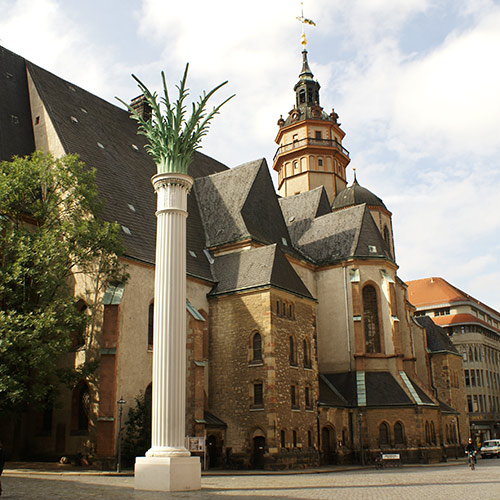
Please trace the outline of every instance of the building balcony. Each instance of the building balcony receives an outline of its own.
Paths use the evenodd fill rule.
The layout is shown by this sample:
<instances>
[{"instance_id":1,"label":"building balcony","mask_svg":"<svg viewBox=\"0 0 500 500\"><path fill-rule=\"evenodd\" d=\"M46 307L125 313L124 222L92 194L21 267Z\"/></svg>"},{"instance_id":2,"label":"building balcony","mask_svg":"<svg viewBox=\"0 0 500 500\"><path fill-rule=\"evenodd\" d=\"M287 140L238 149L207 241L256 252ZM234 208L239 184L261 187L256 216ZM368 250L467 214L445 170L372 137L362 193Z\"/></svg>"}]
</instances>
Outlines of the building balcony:
<instances>
[{"instance_id":1,"label":"building balcony","mask_svg":"<svg viewBox=\"0 0 500 500\"><path fill-rule=\"evenodd\" d=\"M331 148L335 149L341 153L349 159L349 151L342 146L337 140L311 138L309 137L294 141L291 143L280 146L277 150L274 156L273 161L281 154L291 151L309 146L313 146L323 148Z\"/></svg>"}]
</instances>

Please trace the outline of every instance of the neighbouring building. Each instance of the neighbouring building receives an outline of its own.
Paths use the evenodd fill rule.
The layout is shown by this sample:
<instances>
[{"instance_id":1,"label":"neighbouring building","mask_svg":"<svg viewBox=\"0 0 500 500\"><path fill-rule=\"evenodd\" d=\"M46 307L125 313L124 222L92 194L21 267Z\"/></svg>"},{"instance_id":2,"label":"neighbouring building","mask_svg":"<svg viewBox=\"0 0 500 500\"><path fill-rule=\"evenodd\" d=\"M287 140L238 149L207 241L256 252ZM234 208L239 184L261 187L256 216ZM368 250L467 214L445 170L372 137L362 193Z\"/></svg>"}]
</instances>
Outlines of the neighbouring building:
<instances>
[{"instance_id":1,"label":"neighbouring building","mask_svg":"<svg viewBox=\"0 0 500 500\"><path fill-rule=\"evenodd\" d=\"M351 157L342 144L344 135L335 112L325 113L319 102L319 84L314 79L304 49L300 76L295 88L296 103L286 119L279 119L278 150L272 167L278 172L280 196L276 192L265 160L261 159L230 168L198 152L188 171L195 181L188 199L187 244L187 284L188 372L186 434L207 437L210 466L273 468L305 467L323 463L375 460L382 450L401 454L403 461L441 460L446 455L453 456L468 434L463 378L454 376L450 386L441 380L444 373L457 375L462 360L435 326L416 322L404 282L397 276L391 213L381 199L355 181L347 187L346 169ZM151 371L156 199L150 181L156 167L144 150L145 142L127 112L50 73L6 49L0 48L0 160L39 149L58 155L77 152L84 163L97 169L98 192L105 202L103 217L121 224L130 278L124 288L109 288L104 297L99 330L93 345L81 345L71 361L78 364L92 348L100 361L97 373L61 395L60 407L47 409L44 416L29 415L23 424L24 454L57 456L91 450L103 461L116 457L118 424L117 399L124 397L126 410L140 393L150 394ZM74 295L85 303L84 287L76 285ZM140 97L133 104L148 113Z\"/></svg>"},{"instance_id":2,"label":"neighbouring building","mask_svg":"<svg viewBox=\"0 0 500 500\"><path fill-rule=\"evenodd\" d=\"M471 433L482 442L487 439L500 437L500 313L439 277L433 277L407 282L410 302L416 306L416 317L430 317L433 322L444 329L463 359L463 371L471 429Z\"/></svg>"}]
</instances>

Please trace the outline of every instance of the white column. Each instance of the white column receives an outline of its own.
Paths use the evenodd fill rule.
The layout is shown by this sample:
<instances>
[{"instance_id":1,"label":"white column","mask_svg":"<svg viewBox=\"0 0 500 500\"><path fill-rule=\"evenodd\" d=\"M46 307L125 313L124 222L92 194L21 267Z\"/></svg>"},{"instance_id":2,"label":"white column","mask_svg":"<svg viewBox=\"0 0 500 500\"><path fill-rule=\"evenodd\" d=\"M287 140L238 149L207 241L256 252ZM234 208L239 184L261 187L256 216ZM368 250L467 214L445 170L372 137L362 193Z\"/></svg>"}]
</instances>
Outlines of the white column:
<instances>
[{"instance_id":1,"label":"white column","mask_svg":"<svg viewBox=\"0 0 500 500\"><path fill-rule=\"evenodd\" d=\"M201 465L198 457L191 457L185 446L186 351L186 234L187 196L194 180L190 176L177 173L156 174L152 179L157 198L157 226L155 272L153 361L152 391L152 446L145 457L137 457L135 469L135 489L167 491L193 490L201 488Z\"/></svg>"}]
</instances>

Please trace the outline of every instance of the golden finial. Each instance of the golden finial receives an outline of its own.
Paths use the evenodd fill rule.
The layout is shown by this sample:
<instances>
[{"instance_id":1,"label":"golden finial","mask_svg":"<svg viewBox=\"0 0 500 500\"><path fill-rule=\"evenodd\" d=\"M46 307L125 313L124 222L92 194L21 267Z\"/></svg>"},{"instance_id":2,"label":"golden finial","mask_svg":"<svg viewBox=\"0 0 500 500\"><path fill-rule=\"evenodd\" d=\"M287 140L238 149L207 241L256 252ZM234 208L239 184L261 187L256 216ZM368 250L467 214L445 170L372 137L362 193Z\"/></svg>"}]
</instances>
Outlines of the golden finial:
<instances>
[{"instance_id":1,"label":"golden finial","mask_svg":"<svg viewBox=\"0 0 500 500\"><path fill-rule=\"evenodd\" d=\"M302 27L301 44L303 45L304 51L307 44L307 39L305 34L305 30L304 28L305 24L310 24L308 25L316 26L315 22L311 20L304 17L303 12L303 2L301 2L301 16L296 18L300 23L301 21Z\"/></svg>"}]
</instances>

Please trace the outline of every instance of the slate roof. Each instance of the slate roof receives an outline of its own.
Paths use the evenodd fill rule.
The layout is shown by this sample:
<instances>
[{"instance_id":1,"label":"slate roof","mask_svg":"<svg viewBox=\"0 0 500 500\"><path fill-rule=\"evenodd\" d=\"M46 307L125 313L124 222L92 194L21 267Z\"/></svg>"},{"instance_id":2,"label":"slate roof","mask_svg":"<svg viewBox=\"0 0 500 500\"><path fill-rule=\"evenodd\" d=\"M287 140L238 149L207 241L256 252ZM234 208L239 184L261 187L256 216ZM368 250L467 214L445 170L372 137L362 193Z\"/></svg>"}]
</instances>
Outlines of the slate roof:
<instances>
[{"instance_id":1,"label":"slate roof","mask_svg":"<svg viewBox=\"0 0 500 500\"><path fill-rule=\"evenodd\" d=\"M426 330L427 346L430 352L448 352L459 355L458 351L444 329L434 323L434 321L428 316L421 316L414 319Z\"/></svg>"},{"instance_id":2,"label":"slate roof","mask_svg":"<svg viewBox=\"0 0 500 500\"><path fill-rule=\"evenodd\" d=\"M255 240L267 244L274 243L291 249L291 242L277 198L265 159L256 160L220 173L197 179L195 183L195 190L199 204L203 207L202 216L203 225L205 229L207 246L212 247L247 239L251 237Z\"/></svg>"},{"instance_id":3,"label":"slate roof","mask_svg":"<svg viewBox=\"0 0 500 500\"><path fill-rule=\"evenodd\" d=\"M23 133L18 136L3 114L0 120L0 151L2 159L10 159L11 154L26 155L34 151L32 128L26 77L26 68L30 75L64 148L66 153L77 153L85 164L96 169L96 179L99 193L105 204L101 215L104 220L119 222L124 230L122 235L126 249L126 257L154 265L156 229L156 198L150 179L157 172L153 161L143 148L146 142L144 137L137 135L136 123L130 119L128 112L96 96L5 50L0 48L1 74L14 74L16 78L4 80L0 75L0 112L15 113L26 118L20 123ZM187 251L187 273L213 282L209 264L203 253L205 246L205 237L195 194L191 193L188 197ZM189 168L189 174L195 178L229 169L225 165L197 151ZM3 146L6 140L11 149ZM196 258L190 254L189 250L195 252ZM13 135L20 140L13 140Z\"/></svg>"},{"instance_id":4,"label":"slate roof","mask_svg":"<svg viewBox=\"0 0 500 500\"><path fill-rule=\"evenodd\" d=\"M331 213L328 198L325 189L321 186L310 191L306 191L299 194L282 198L279 198L279 203L292 240L296 241L305 231L309 229L314 219L320 216Z\"/></svg>"},{"instance_id":5,"label":"slate roof","mask_svg":"<svg viewBox=\"0 0 500 500\"><path fill-rule=\"evenodd\" d=\"M307 298L313 298L309 291L277 245L275 244L230 253L215 257L213 268L214 276L218 279L217 283L209 295L216 295L262 287L270 285Z\"/></svg>"},{"instance_id":6,"label":"slate roof","mask_svg":"<svg viewBox=\"0 0 500 500\"><path fill-rule=\"evenodd\" d=\"M355 205L364 204L375 207L380 207L387 210L387 208L381 199L369 190L361 186L355 178L353 183L338 193L333 202L332 206L332 210L336 210Z\"/></svg>"},{"instance_id":7,"label":"slate roof","mask_svg":"<svg viewBox=\"0 0 500 500\"><path fill-rule=\"evenodd\" d=\"M14 155L23 156L31 154L35 149L29 102L25 62L23 58L0 46L0 161L10 161Z\"/></svg>"},{"instance_id":8,"label":"slate roof","mask_svg":"<svg viewBox=\"0 0 500 500\"><path fill-rule=\"evenodd\" d=\"M415 402L409 397L400 384L390 372L365 372L366 402L366 407L397 406L402 406L415 405ZM356 380L356 372L344 372L340 373L322 374L322 377L327 380L330 387L334 387L336 391L347 404L348 406L353 407L358 406L358 398ZM411 381L417 393L424 404L434 404L425 392L413 381ZM323 394L320 387L320 401L326 400L330 397L323 385Z\"/></svg>"},{"instance_id":9,"label":"slate roof","mask_svg":"<svg viewBox=\"0 0 500 500\"><path fill-rule=\"evenodd\" d=\"M350 257L365 258L380 258L392 260L391 255L366 205L358 205L341 211L327 214L297 225L290 231L294 245L305 255L318 264L324 265L336 262ZM369 249L374 247L374 251Z\"/></svg>"},{"instance_id":10,"label":"slate roof","mask_svg":"<svg viewBox=\"0 0 500 500\"><path fill-rule=\"evenodd\" d=\"M349 405L348 401L346 400L330 382L327 377L319 373L319 401L320 405L332 407L348 407Z\"/></svg>"},{"instance_id":11,"label":"slate roof","mask_svg":"<svg viewBox=\"0 0 500 500\"><path fill-rule=\"evenodd\" d=\"M220 281L216 293L233 287L254 286L261 275L243 276L239 264L239 275L227 275L217 262L212 267L203 249L250 239L273 248L267 249L267 263L272 262L276 269L266 278L268 282L298 294L311 297L307 289L290 266L285 266L286 259L277 249L317 264L326 264L350 257L391 258L378 229L364 205L348 208L337 214L331 213L324 188L320 188L279 201L265 160L261 159L230 169L216 160L196 152L188 172L196 180L188 199L187 244L187 274L209 281ZM43 69L4 49L0 49L1 74L15 75L9 78L0 76L0 112L0 152L6 160L14 153L22 155L31 153L34 148L26 74L26 70L31 78L65 151L78 154L86 165L96 169L96 178L100 196L105 202L102 216L105 220L118 222L122 227L127 257L154 265L156 224L156 199L150 180L156 169L151 157L144 151L145 137L137 135L136 122L130 119L128 112ZM15 127L6 116L14 112L22 119ZM239 260L251 267L248 257L265 255L252 251ZM376 253L369 252L368 245L376 247Z\"/></svg>"}]
</instances>

